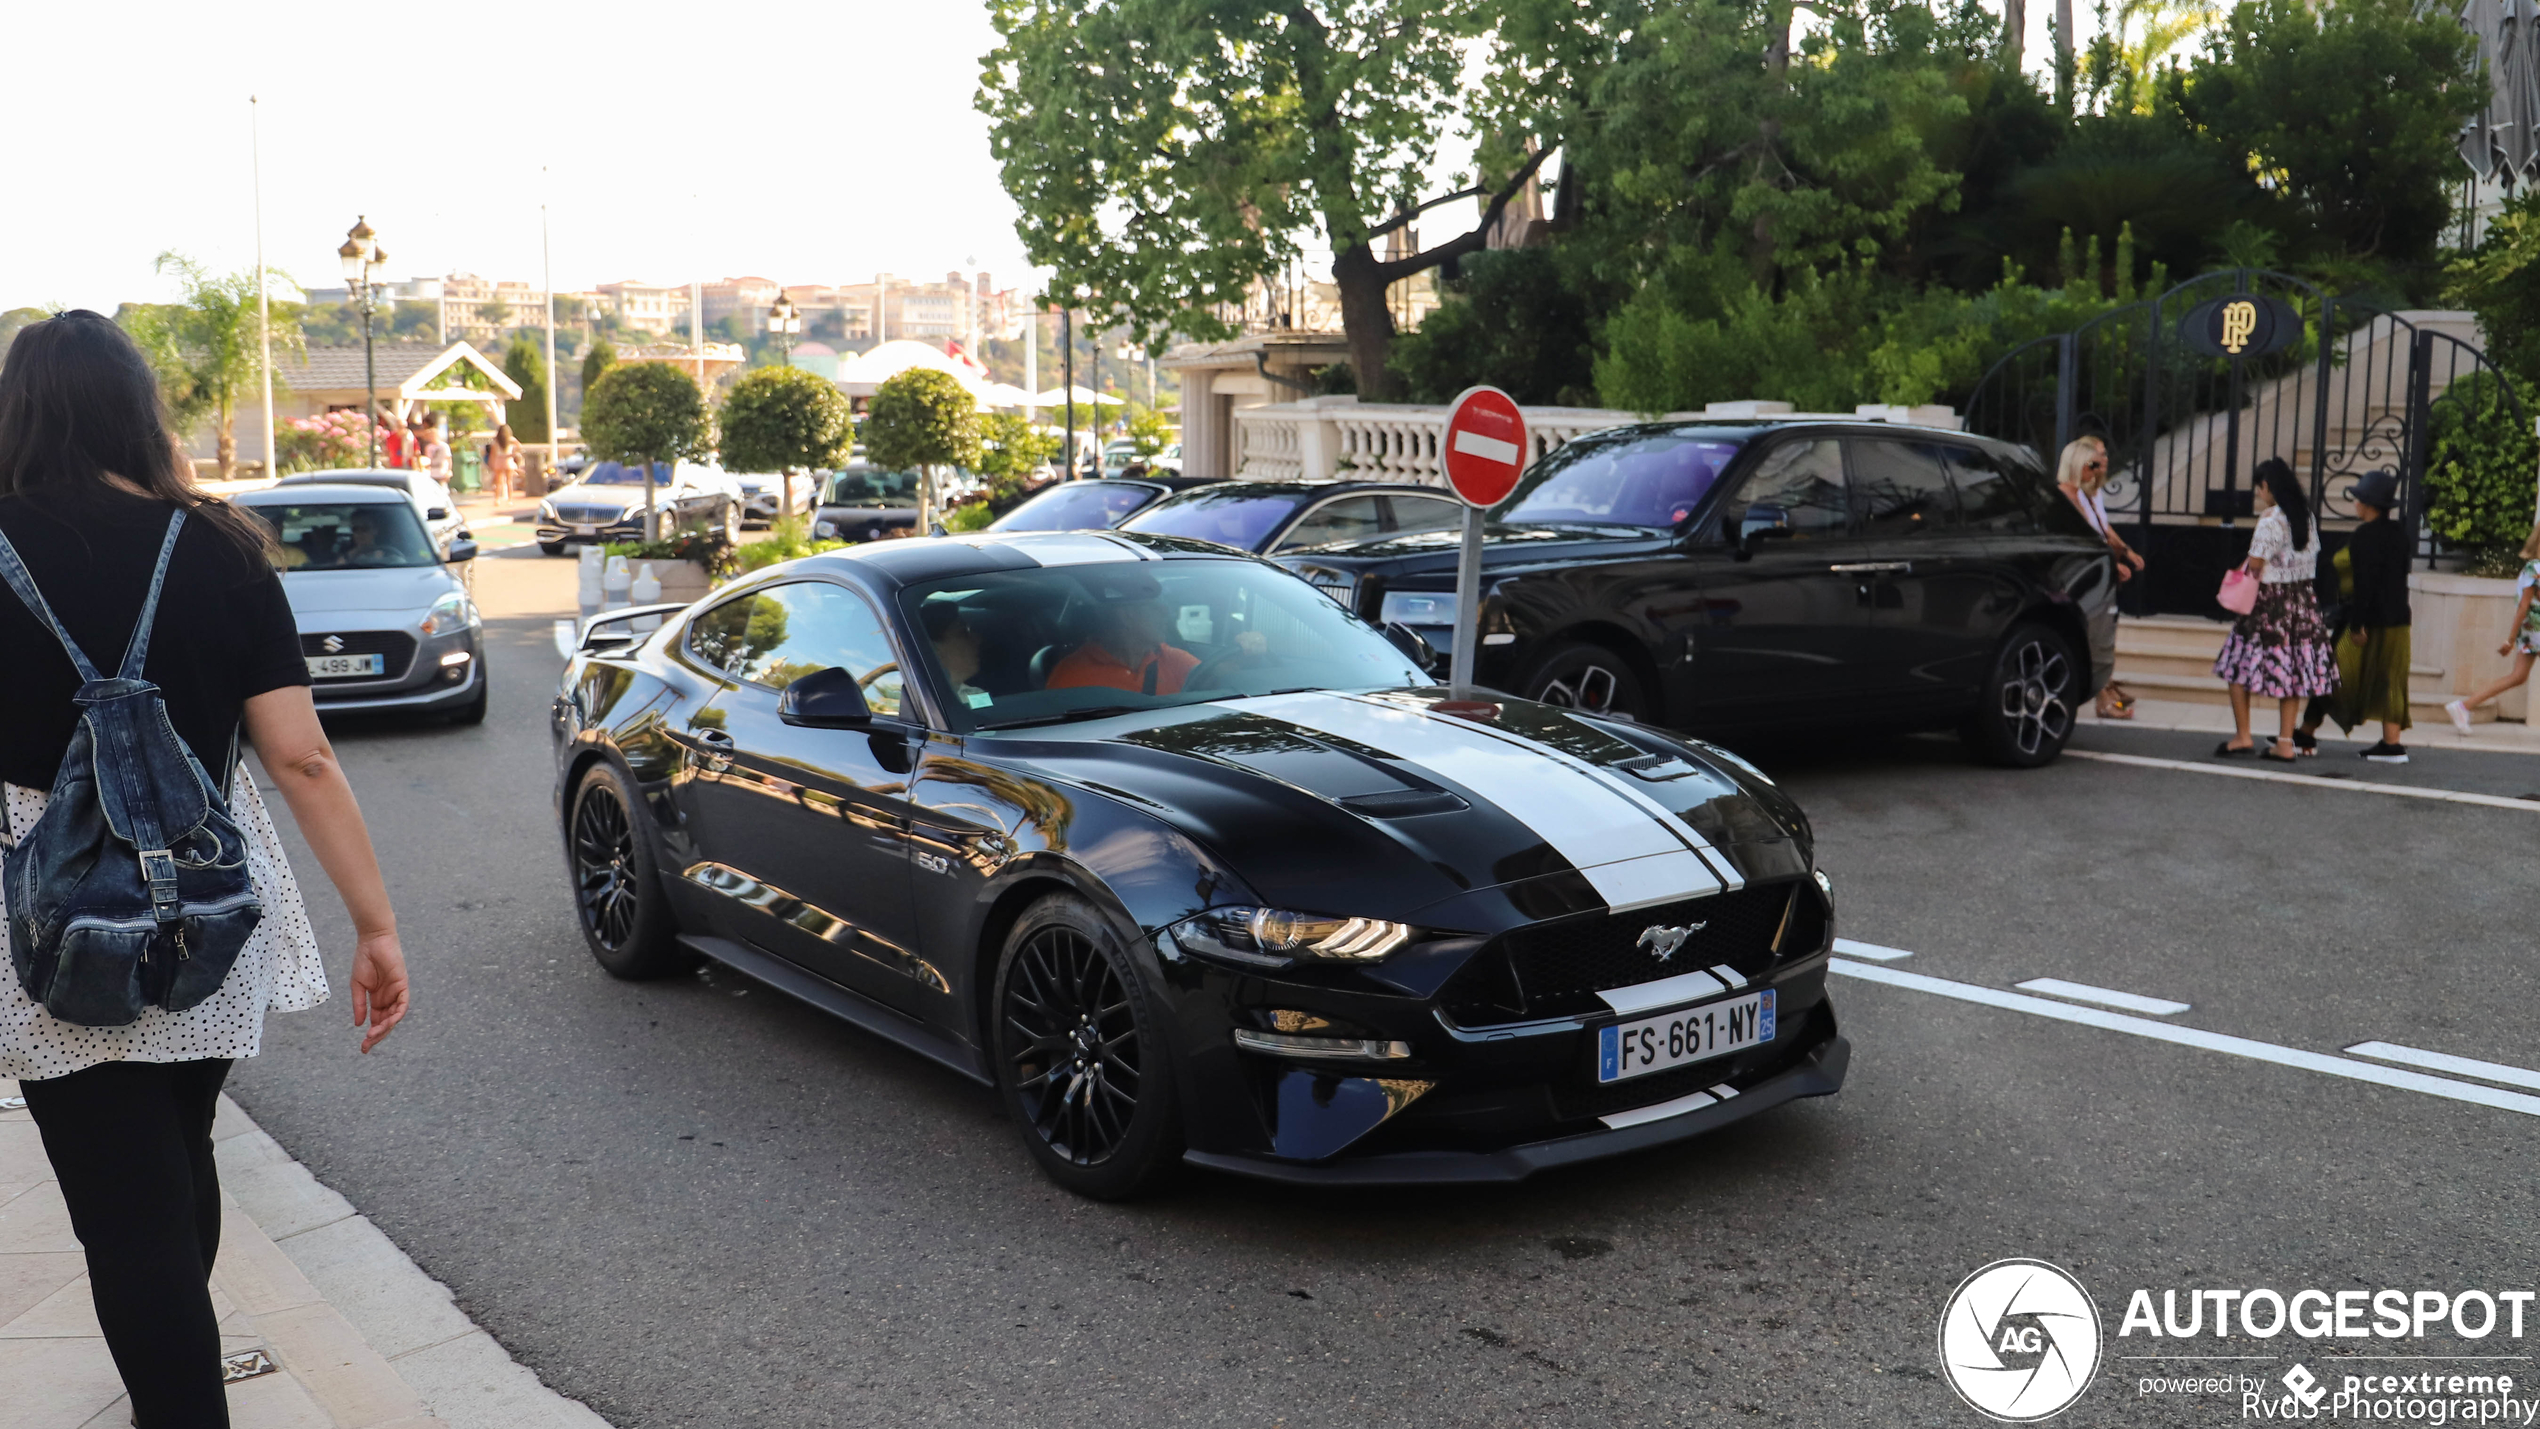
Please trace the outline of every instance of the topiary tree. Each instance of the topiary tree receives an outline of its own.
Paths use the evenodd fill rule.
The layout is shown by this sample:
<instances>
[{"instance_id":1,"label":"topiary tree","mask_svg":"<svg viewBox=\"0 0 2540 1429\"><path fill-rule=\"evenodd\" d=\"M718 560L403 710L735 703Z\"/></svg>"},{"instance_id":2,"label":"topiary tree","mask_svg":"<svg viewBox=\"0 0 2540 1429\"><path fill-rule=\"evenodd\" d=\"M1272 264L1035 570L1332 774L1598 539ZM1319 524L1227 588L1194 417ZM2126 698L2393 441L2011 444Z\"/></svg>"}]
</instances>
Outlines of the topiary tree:
<instances>
[{"instance_id":1,"label":"topiary tree","mask_svg":"<svg viewBox=\"0 0 2540 1429\"><path fill-rule=\"evenodd\" d=\"M581 368L582 389L586 397L599 378L617 363L614 346L604 339L594 339L582 359Z\"/></svg>"},{"instance_id":2,"label":"topiary tree","mask_svg":"<svg viewBox=\"0 0 2540 1429\"><path fill-rule=\"evenodd\" d=\"M586 393L581 430L594 458L645 465L646 540L660 540L655 484L655 464L700 456L713 447L712 423L700 388L687 372L669 363L643 362L610 367Z\"/></svg>"},{"instance_id":3,"label":"topiary tree","mask_svg":"<svg viewBox=\"0 0 2540 1429\"><path fill-rule=\"evenodd\" d=\"M524 335L515 335L509 343L502 361L503 370L521 389L521 397L507 408L507 420L517 439L530 445L549 441L546 408L546 367L538 345Z\"/></svg>"},{"instance_id":4,"label":"topiary tree","mask_svg":"<svg viewBox=\"0 0 2540 1429\"><path fill-rule=\"evenodd\" d=\"M887 469L919 470L920 524L922 529L932 521L932 471L939 466L974 466L980 458L980 429L975 399L957 379L942 371L918 367L886 380L876 390L865 427L865 442L870 460Z\"/></svg>"},{"instance_id":5,"label":"topiary tree","mask_svg":"<svg viewBox=\"0 0 2540 1429\"><path fill-rule=\"evenodd\" d=\"M788 473L795 469L843 466L853 442L852 408L833 383L805 369L779 367L755 369L739 378L723 401L720 414L722 459L727 467L742 471ZM780 520L792 517L790 475L780 475Z\"/></svg>"},{"instance_id":6,"label":"topiary tree","mask_svg":"<svg viewBox=\"0 0 2540 1429\"><path fill-rule=\"evenodd\" d=\"M990 481L989 507L999 512L1020 497L1022 486L1058 453L1061 440L1055 435L1035 429L1023 416L998 412L981 417L981 449L975 468Z\"/></svg>"}]
</instances>

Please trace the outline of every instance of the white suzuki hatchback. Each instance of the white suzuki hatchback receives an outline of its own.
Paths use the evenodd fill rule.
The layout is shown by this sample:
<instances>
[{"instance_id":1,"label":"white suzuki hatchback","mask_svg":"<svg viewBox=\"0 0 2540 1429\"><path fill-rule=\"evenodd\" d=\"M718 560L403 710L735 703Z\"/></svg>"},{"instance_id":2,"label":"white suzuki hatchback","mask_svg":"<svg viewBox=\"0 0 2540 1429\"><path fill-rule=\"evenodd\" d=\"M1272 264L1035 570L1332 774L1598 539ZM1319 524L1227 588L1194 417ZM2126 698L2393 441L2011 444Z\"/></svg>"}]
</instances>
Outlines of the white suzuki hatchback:
<instances>
[{"instance_id":1,"label":"white suzuki hatchback","mask_svg":"<svg viewBox=\"0 0 2540 1429\"><path fill-rule=\"evenodd\" d=\"M269 522L278 537L285 595L293 609L319 712L427 713L448 715L456 723L480 723L487 709L480 615L452 567L475 558L474 541L455 541L444 558L407 495L382 486L307 484L253 490L233 497L235 504Z\"/></svg>"}]
</instances>

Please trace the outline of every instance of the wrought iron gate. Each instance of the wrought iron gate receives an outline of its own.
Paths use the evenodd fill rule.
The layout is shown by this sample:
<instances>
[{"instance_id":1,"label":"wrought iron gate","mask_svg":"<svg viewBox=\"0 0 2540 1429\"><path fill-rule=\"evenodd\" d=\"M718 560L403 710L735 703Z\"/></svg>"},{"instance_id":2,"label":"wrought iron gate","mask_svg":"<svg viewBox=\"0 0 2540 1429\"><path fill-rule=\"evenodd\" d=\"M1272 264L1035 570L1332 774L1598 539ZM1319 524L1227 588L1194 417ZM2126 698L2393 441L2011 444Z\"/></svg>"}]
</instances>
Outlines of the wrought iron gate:
<instances>
[{"instance_id":1,"label":"wrought iron gate","mask_svg":"<svg viewBox=\"0 0 2540 1429\"><path fill-rule=\"evenodd\" d=\"M2210 614L2221 573L2245 554L2253 469L2267 457L2281 457L2303 478L2333 548L2354 520L2344 489L2365 472L2387 468L2401 479L2403 513L2427 560L2435 553L2424 531L2424 478L2430 435L2441 405L2484 390L2499 392L2523 430L2520 396L2482 353L2463 338L2281 273L2243 268L2203 274L2149 299L2113 310L2069 332L2037 339L2009 352L1982 377L1966 405L1968 430L2030 445L2052 465L2066 443L2087 432L2109 444L2108 508L2150 567L2124 591L2129 611Z\"/></svg>"}]
</instances>

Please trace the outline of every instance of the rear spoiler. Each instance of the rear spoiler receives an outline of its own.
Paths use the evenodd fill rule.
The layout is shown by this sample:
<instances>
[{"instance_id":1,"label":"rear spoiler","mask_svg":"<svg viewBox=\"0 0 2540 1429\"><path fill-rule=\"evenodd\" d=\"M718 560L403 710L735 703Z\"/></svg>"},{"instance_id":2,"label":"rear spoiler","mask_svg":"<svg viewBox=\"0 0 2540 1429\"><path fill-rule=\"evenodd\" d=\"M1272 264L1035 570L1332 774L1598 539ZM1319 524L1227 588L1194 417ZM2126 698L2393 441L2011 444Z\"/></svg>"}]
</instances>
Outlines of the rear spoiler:
<instances>
[{"instance_id":1,"label":"rear spoiler","mask_svg":"<svg viewBox=\"0 0 2540 1429\"><path fill-rule=\"evenodd\" d=\"M675 602L630 607L604 612L581 620L561 619L554 622L554 638L559 654L568 659L580 653L624 647L636 643L658 626L664 618L689 608L689 603Z\"/></svg>"}]
</instances>

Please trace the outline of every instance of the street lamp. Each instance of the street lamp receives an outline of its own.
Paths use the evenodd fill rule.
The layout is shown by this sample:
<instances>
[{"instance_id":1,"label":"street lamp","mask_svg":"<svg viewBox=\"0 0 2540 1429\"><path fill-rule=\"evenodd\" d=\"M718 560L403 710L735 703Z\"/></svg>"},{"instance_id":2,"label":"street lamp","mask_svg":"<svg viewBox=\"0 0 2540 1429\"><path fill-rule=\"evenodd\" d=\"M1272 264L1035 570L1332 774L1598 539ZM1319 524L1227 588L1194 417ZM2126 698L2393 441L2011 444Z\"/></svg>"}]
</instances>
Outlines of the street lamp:
<instances>
[{"instance_id":1,"label":"street lamp","mask_svg":"<svg viewBox=\"0 0 2540 1429\"><path fill-rule=\"evenodd\" d=\"M788 295L781 293L766 314L765 329L775 340L780 352L780 358L784 365L790 367L790 354L802 327L799 310Z\"/></svg>"},{"instance_id":2,"label":"street lamp","mask_svg":"<svg viewBox=\"0 0 2540 1429\"><path fill-rule=\"evenodd\" d=\"M365 355L366 403L365 414L369 437L368 466L378 467L378 423L373 326L376 275L388 260L374 230L366 223L366 216L357 216L357 224L349 231L346 243L337 251L348 286L362 317Z\"/></svg>"}]
</instances>

